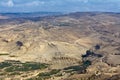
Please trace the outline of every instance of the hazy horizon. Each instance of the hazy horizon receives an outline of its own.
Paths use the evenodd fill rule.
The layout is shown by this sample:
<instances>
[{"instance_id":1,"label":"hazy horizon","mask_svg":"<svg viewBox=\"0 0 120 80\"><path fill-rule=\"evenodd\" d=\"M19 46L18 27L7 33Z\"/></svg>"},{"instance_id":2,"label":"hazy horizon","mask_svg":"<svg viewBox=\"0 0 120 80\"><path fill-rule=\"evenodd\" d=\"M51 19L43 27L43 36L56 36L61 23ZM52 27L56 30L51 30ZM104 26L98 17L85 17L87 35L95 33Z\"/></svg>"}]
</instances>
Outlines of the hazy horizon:
<instances>
[{"instance_id":1,"label":"hazy horizon","mask_svg":"<svg viewBox=\"0 0 120 80\"><path fill-rule=\"evenodd\" d=\"M120 0L0 0L0 13L17 13L15 12L19 13L23 12L27 13L30 12L28 13L33 12L115 12L119 13L120 11Z\"/></svg>"}]
</instances>

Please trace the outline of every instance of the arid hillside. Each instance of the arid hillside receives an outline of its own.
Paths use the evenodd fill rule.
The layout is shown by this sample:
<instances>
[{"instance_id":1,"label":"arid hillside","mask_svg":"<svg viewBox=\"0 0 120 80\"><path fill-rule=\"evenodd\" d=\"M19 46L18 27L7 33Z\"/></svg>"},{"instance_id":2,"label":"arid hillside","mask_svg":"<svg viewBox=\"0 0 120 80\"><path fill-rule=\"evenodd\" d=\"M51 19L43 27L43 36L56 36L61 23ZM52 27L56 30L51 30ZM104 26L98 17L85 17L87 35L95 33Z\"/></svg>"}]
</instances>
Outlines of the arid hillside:
<instances>
[{"instance_id":1,"label":"arid hillside","mask_svg":"<svg viewBox=\"0 0 120 80\"><path fill-rule=\"evenodd\" d=\"M19 61L21 61L17 64L20 65L26 62L30 62L43 63L47 64L50 66L46 69L41 71L42 70L35 70L32 74L29 70L30 73L25 76L25 72L20 71L20 75L12 75L12 76L8 75L12 72L3 71L7 68L6 67L0 68L2 72L0 74L5 73L9 77L3 76L5 75L0 75L0 79L7 80L12 80L13 77L14 76L14 80L28 80L26 79L32 80L30 79L37 80L71 80L120 80L120 77L119 79L115 79L116 76L119 76L120 72L120 66L119 68L120 62L120 14L116 13L89 13L85 12L81 13L77 12L77 13L66 14L66 15L40 17L13 19L8 19L0 20L0 60L1 64L5 61L13 61L9 66L15 66L14 61ZM54 69L57 70L61 70L59 71L54 71L59 74L57 75L53 74L43 78L39 75L43 75L42 73L40 74L40 72L47 72ZM89 67L88 64L86 67L86 63L91 62L90 63ZM76 69L72 72L71 69L75 69L74 68ZM98 76L95 75L98 74ZM40 77L35 77L38 76Z\"/></svg>"}]
</instances>

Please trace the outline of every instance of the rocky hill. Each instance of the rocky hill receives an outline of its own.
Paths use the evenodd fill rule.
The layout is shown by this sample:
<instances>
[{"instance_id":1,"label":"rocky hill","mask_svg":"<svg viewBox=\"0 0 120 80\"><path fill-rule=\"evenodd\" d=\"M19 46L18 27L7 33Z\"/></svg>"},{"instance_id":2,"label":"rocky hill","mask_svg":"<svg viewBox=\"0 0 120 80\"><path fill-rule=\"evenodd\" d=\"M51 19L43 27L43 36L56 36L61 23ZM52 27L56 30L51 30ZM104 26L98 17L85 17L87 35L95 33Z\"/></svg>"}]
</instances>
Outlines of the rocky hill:
<instances>
[{"instance_id":1,"label":"rocky hill","mask_svg":"<svg viewBox=\"0 0 120 80\"><path fill-rule=\"evenodd\" d=\"M49 79L52 80L64 80L62 79L69 80L74 80L74 78L76 78L75 80L81 76L87 76L87 78L95 78L95 80L99 80L98 78L105 80L109 80L107 79L115 75L119 75L120 73L119 64L120 66L120 14L116 13L82 13L76 12L78 13L74 13L58 16L36 17L31 18L9 19L0 20L0 62L3 62L7 60L18 61L20 61L24 63L27 62L35 62L48 64L50 65L48 69L61 69L62 77L57 77ZM72 70L73 76L70 76L71 73L65 73L64 67L65 68L72 66L76 66L80 65L85 62L83 61L89 61L93 63L88 67L84 66L87 71L87 73L93 74L93 75L81 74L74 73ZM26 77L14 76L16 80L17 78L25 80L23 79L33 78L38 74L39 70L38 71L33 73L35 74L31 74L31 77ZM94 77L94 75L97 71L101 73L103 77ZM7 79L6 77L2 76L2 78ZM11 80L11 76L9 76L9 79ZM88 79L85 78L86 80L90 80Z\"/></svg>"}]
</instances>

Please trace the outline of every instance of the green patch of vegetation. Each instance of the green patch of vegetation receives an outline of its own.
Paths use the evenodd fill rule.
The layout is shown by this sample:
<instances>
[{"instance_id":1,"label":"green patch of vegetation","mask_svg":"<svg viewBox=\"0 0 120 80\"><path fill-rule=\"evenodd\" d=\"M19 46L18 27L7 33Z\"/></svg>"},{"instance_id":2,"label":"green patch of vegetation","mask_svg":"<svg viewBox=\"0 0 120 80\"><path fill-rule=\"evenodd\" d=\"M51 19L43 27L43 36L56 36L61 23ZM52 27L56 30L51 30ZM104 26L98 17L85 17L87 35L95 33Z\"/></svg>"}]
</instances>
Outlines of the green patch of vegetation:
<instances>
[{"instance_id":1,"label":"green patch of vegetation","mask_svg":"<svg viewBox=\"0 0 120 80\"><path fill-rule=\"evenodd\" d=\"M44 72L46 73L40 73L38 76L38 78L45 79L51 78L51 74L48 72Z\"/></svg>"},{"instance_id":2,"label":"green patch of vegetation","mask_svg":"<svg viewBox=\"0 0 120 80\"><path fill-rule=\"evenodd\" d=\"M0 52L0 56L9 55L8 53L3 53L5 54L1 53Z\"/></svg>"},{"instance_id":3,"label":"green patch of vegetation","mask_svg":"<svg viewBox=\"0 0 120 80\"><path fill-rule=\"evenodd\" d=\"M71 66L63 69L66 70L71 70L69 71L67 72L74 71L78 71L82 69L81 66Z\"/></svg>"},{"instance_id":4,"label":"green patch of vegetation","mask_svg":"<svg viewBox=\"0 0 120 80\"><path fill-rule=\"evenodd\" d=\"M51 76L56 74L60 72L60 70L52 69L54 70L52 70L49 72L40 73L38 74L38 78L42 79L46 79L51 78Z\"/></svg>"},{"instance_id":5,"label":"green patch of vegetation","mask_svg":"<svg viewBox=\"0 0 120 80\"><path fill-rule=\"evenodd\" d=\"M50 71L50 73L51 75L56 74L60 72L60 70L52 69L54 70Z\"/></svg>"},{"instance_id":6,"label":"green patch of vegetation","mask_svg":"<svg viewBox=\"0 0 120 80\"><path fill-rule=\"evenodd\" d=\"M6 62L1 62L0 65L0 69L4 69L3 68L11 66L13 64Z\"/></svg>"},{"instance_id":7,"label":"green patch of vegetation","mask_svg":"<svg viewBox=\"0 0 120 80\"><path fill-rule=\"evenodd\" d=\"M48 64L43 63L39 63L33 62L34 63L28 62L26 63L22 66L28 67L32 67L30 68L34 70L35 69L44 69L48 67Z\"/></svg>"},{"instance_id":8,"label":"green patch of vegetation","mask_svg":"<svg viewBox=\"0 0 120 80\"><path fill-rule=\"evenodd\" d=\"M91 61L87 60L88 61L83 61L83 62L82 66L86 68L91 65Z\"/></svg>"},{"instance_id":9,"label":"green patch of vegetation","mask_svg":"<svg viewBox=\"0 0 120 80\"><path fill-rule=\"evenodd\" d=\"M8 56L11 57L16 57L18 56L12 55Z\"/></svg>"},{"instance_id":10,"label":"green patch of vegetation","mask_svg":"<svg viewBox=\"0 0 120 80\"><path fill-rule=\"evenodd\" d=\"M41 73L37 75L39 76L50 76L56 74L60 72L60 70L53 69L55 70L51 70L50 72Z\"/></svg>"},{"instance_id":11,"label":"green patch of vegetation","mask_svg":"<svg viewBox=\"0 0 120 80\"><path fill-rule=\"evenodd\" d=\"M6 72L21 71L29 71L33 70L44 69L48 67L48 65L43 63L29 62L25 62L27 63L22 63L17 65L13 65L5 69Z\"/></svg>"},{"instance_id":12,"label":"green patch of vegetation","mask_svg":"<svg viewBox=\"0 0 120 80\"><path fill-rule=\"evenodd\" d=\"M63 76L62 73L58 73L56 76L56 77L60 77Z\"/></svg>"},{"instance_id":13,"label":"green patch of vegetation","mask_svg":"<svg viewBox=\"0 0 120 80\"><path fill-rule=\"evenodd\" d=\"M83 61L82 65L72 66L65 68L64 67L65 72L69 73L74 71L80 73L85 73L87 68L87 67L91 65L91 61L90 61L86 60L88 61Z\"/></svg>"},{"instance_id":14,"label":"green patch of vegetation","mask_svg":"<svg viewBox=\"0 0 120 80\"><path fill-rule=\"evenodd\" d=\"M32 62L21 63L20 61L8 60L5 61L0 63L0 69L6 68L3 70L7 72L21 71L30 71L34 70L43 69L47 68L49 65L44 63Z\"/></svg>"}]
</instances>

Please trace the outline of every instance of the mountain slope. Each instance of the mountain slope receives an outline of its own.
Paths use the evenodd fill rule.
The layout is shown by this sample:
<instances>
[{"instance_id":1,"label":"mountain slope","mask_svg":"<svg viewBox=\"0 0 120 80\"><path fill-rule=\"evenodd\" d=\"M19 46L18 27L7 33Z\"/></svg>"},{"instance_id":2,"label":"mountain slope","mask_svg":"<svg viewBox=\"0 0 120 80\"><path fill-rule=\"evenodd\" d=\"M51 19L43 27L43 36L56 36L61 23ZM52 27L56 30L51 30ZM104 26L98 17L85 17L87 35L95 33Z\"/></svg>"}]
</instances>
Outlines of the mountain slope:
<instances>
[{"instance_id":1,"label":"mountain slope","mask_svg":"<svg viewBox=\"0 0 120 80\"><path fill-rule=\"evenodd\" d=\"M110 77L110 75L117 75L120 73L119 69L120 61L119 59L120 55L120 23L120 14L114 13L81 13L77 12L79 13L73 13L59 16L39 17L34 17L23 19L22 18L18 19L11 19L5 22L0 25L0 60L1 62L5 60L18 60L22 62L27 62L25 61L34 62L38 62L50 64L49 70L50 69L62 69L64 72L64 68L71 66L77 66L77 69L79 69L77 65L81 65L84 61L88 60L92 62L92 65L86 68L87 72L92 75L82 74L87 76L87 78L91 76L97 80L100 77L93 77L93 75L92 74L97 73L95 72L100 71L103 77L103 78ZM81 76L81 74L76 74L72 76L71 75L70 79L77 78L74 76ZM66 72L66 76L64 76L64 78L68 78L70 74ZM51 79L53 80L58 79L56 77L55 79ZM21 23L18 24L19 20ZM92 56L91 54L92 51Z\"/></svg>"}]
</instances>

